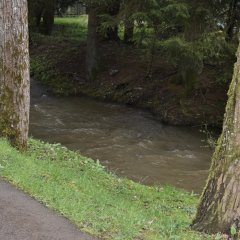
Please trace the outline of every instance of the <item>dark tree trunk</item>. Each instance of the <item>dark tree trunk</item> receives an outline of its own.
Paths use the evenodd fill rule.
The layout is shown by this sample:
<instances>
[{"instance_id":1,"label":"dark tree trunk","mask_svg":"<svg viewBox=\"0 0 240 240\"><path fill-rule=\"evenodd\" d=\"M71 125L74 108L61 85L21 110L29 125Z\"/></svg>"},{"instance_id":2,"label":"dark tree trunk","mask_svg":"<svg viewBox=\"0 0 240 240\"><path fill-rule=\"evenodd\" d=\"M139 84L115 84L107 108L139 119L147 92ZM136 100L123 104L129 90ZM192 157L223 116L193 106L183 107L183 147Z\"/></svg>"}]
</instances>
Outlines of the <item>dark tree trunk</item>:
<instances>
[{"instance_id":1,"label":"dark tree trunk","mask_svg":"<svg viewBox=\"0 0 240 240\"><path fill-rule=\"evenodd\" d=\"M47 35L50 35L52 33L54 21L55 4L55 0L45 0L44 4L43 21L43 33Z\"/></svg>"},{"instance_id":2,"label":"dark tree trunk","mask_svg":"<svg viewBox=\"0 0 240 240\"><path fill-rule=\"evenodd\" d=\"M27 4L27 0L1 0L0 3L0 135L8 138L14 146L20 149L25 149L27 146L29 118L29 101L30 103L29 90L30 81L29 72L29 61L28 38L28 23Z\"/></svg>"},{"instance_id":3,"label":"dark tree trunk","mask_svg":"<svg viewBox=\"0 0 240 240\"><path fill-rule=\"evenodd\" d=\"M115 41L119 41L120 39L118 35L118 33L119 29L117 25L116 26L110 27L107 29L106 36L106 40ZM120 10L120 1L115 1L108 7L107 12L110 16L115 17L117 16Z\"/></svg>"},{"instance_id":4,"label":"dark tree trunk","mask_svg":"<svg viewBox=\"0 0 240 240\"><path fill-rule=\"evenodd\" d=\"M216 233L218 232L229 233L232 226L238 230L240 227L240 46L237 55L238 59L236 64L232 81L228 95L229 96L224 121L222 134L219 140L212 160L212 164L207 184L202 196L200 204L198 208L197 214L192 226L196 230L203 231L209 233Z\"/></svg>"},{"instance_id":5,"label":"dark tree trunk","mask_svg":"<svg viewBox=\"0 0 240 240\"><path fill-rule=\"evenodd\" d=\"M30 32L35 31L39 32L40 30L40 25L43 13L44 5L43 0L28 0L29 22L29 28Z\"/></svg>"},{"instance_id":6,"label":"dark tree trunk","mask_svg":"<svg viewBox=\"0 0 240 240\"><path fill-rule=\"evenodd\" d=\"M86 63L87 76L88 80L92 80L95 79L97 73L98 67L98 34L97 30L98 26L98 19L96 11L94 8L90 8L89 10L88 8L88 27L87 44Z\"/></svg>"},{"instance_id":7,"label":"dark tree trunk","mask_svg":"<svg viewBox=\"0 0 240 240\"><path fill-rule=\"evenodd\" d=\"M240 0L230 0L229 6L229 10L227 22L226 35L226 39L227 41L231 41L233 39L234 35L234 29L236 25L237 9L237 5L239 1Z\"/></svg>"},{"instance_id":8,"label":"dark tree trunk","mask_svg":"<svg viewBox=\"0 0 240 240\"><path fill-rule=\"evenodd\" d=\"M40 8L36 10L35 18L36 30L39 31L40 31L40 26L43 13L43 8Z\"/></svg>"},{"instance_id":9,"label":"dark tree trunk","mask_svg":"<svg viewBox=\"0 0 240 240\"><path fill-rule=\"evenodd\" d=\"M130 44L133 43L134 29L134 21L127 18L126 18L124 26L124 41L126 44Z\"/></svg>"},{"instance_id":10,"label":"dark tree trunk","mask_svg":"<svg viewBox=\"0 0 240 240\"><path fill-rule=\"evenodd\" d=\"M120 39L118 35L119 28L117 27L119 26L115 26L111 28L109 28L107 29L106 38L106 40L111 41L119 41Z\"/></svg>"}]
</instances>

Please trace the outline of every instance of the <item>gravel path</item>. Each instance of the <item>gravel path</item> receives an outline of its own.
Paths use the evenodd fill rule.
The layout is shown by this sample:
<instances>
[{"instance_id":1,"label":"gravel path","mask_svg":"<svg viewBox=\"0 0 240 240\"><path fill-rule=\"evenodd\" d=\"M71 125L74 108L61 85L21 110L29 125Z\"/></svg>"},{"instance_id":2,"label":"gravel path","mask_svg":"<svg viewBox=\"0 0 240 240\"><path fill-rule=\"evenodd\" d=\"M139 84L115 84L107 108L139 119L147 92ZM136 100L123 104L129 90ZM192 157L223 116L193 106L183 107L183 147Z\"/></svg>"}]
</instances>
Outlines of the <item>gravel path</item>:
<instances>
[{"instance_id":1,"label":"gravel path","mask_svg":"<svg viewBox=\"0 0 240 240\"><path fill-rule=\"evenodd\" d=\"M93 238L82 233L73 225L66 219L57 215L56 213L48 209L38 202L15 188L0 178L0 240L97 240Z\"/></svg>"}]
</instances>

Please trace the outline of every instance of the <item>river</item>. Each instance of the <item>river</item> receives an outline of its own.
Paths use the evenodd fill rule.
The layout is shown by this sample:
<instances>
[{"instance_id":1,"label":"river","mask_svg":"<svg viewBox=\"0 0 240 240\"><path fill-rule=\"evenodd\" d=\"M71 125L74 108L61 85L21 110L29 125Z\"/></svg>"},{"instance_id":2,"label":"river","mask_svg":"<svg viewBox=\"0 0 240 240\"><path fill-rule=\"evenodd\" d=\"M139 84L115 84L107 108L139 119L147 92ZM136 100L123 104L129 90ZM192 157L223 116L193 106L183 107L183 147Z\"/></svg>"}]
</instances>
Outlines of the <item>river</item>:
<instances>
[{"instance_id":1,"label":"river","mask_svg":"<svg viewBox=\"0 0 240 240\"><path fill-rule=\"evenodd\" d=\"M60 143L69 148L74 150L78 150L84 155L100 161L106 168L120 176L125 176L135 181L147 184L167 184L182 188L199 193L201 192L205 183L210 165L212 150L207 146L205 136L196 129L189 127L178 127L163 125L158 121L148 112L116 104L99 102L85 97L73 97L63 98L48 96L45 89L35 82L33 82L31 90L31 102L30 135L36 138L53 143Z\"/></svg>"}]
</instances>

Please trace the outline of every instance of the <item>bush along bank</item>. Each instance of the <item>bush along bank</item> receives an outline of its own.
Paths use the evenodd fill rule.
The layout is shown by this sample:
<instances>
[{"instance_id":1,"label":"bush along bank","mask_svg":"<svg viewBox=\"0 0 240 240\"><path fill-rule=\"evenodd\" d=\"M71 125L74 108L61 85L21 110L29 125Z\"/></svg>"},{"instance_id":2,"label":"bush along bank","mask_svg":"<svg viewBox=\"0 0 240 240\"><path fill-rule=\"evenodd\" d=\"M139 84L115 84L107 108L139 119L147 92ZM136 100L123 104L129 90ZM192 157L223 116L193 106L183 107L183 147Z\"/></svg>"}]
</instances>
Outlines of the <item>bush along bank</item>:
<instances>
[{"instance_id":1,"label":"bush along bank","mask_svg":"<svg viewBox=\"0 0 240 240\"><path fill-rule=\"evenodd\" d=\"M55 210L68 218L82 230L95 236L101 239L120 239L124 240L129 239L160 240L179 239L183 240L212 239L217 239L216 236L210 236L191 231L189 226L196 211L197 199L195 195L171 187L165 186L152 187L144 186L126 179L119 178L112 174L107 172L99 163L80 155L79 153L71 151L58 144L49 144L34 140L29 140L29 148L27 152L21 153L14 149L2 138L0 141L0 175L47 206Z\"/></svg>"}]
</instances>

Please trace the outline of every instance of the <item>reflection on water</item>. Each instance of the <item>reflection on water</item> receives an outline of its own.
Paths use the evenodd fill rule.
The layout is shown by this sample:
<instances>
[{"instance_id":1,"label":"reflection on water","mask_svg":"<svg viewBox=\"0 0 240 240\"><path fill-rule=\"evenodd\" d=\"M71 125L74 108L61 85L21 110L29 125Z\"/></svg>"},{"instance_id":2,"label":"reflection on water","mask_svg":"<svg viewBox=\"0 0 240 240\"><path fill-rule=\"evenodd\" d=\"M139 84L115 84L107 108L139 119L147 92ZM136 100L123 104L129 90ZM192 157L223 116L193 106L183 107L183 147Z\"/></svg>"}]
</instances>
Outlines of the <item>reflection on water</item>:
<instances>
[{"instance_id":1,"label":"reflection on water","mask_svg":"<svg viewBox=\"0 0 240 240\"><path fill-rule=\"evenodd\" d=\"M99 102L82 97L80 98L64 98L48 97L44 92L44 90L35 83L33 83L32 90L32 99L30 131L31 135L37 138L51 142L59 142L71 149L80 150L81 153L94 159L99 159L107 168L121 176L126 176L136 181L142 182L146 184L169 184L198 192L202 190L208 171L212 152L203 141L204 137L196 130L189 128L167 126L155 121L149 113L119 105Z\"/></svg>"}]
</instances>

